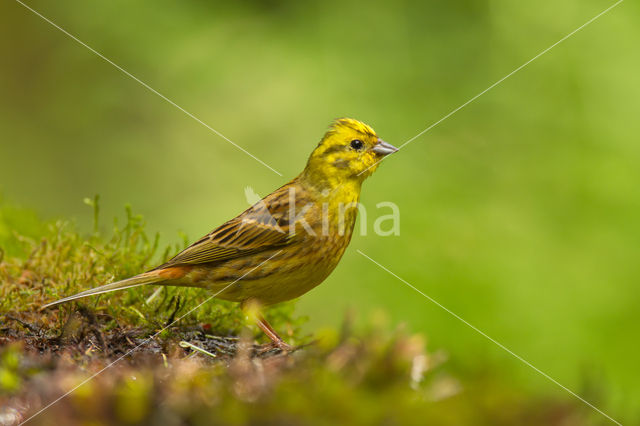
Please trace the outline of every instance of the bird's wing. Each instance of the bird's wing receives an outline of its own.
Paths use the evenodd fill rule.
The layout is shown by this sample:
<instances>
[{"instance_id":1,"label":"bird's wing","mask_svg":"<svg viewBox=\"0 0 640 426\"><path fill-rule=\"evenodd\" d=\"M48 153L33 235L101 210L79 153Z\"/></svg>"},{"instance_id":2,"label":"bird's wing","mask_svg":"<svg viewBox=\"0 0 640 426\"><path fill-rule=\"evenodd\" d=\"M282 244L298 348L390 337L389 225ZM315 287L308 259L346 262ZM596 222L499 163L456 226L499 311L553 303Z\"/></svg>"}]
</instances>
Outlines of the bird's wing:
<instances>
[{"instance_id":1,"label":"bird's wing","mask_svg":"<svg viewBox=\"0 0 640 426\"><path fill-rule=\"evenodd\" d=\"M161 269L179 265L191 265L209 263L216 263L283 246L291 243L295 238L289 227L289 200L287 184L251 207L240 215L217 228L199 240L167 262L155 269Z\"/></svg>"}]
</instances>

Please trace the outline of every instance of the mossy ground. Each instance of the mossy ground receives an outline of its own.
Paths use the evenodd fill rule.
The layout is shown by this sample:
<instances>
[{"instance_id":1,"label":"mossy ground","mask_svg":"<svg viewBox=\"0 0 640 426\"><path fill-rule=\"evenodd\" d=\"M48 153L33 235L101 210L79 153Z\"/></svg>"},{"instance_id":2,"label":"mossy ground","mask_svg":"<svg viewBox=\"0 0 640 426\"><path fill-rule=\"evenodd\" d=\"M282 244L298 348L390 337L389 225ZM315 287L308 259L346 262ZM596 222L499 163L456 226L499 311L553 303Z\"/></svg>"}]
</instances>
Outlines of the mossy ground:
<instances>
[{"instance_id":1,"label":"mossy ground","mask_svg":"<svg viewBox=\"0 0 640 426\"><path fill-rule=\"evenodd\" d=\"M29 212L3 205L0 209L0 425L16 424L28 419L31 424L331 424L338 423L371 424L576 425L600 423L586 407L568 397L560 399L524 394L490 373L466 379L448 370L444 352L426 352L423 337L392 328L374 317L366 330L353 330L347 316L342 330L325 330L313 336L304 336L299 329L303 319L295 314L291 303L271 309L265 315L289 342L301 348L289 355L258 344L266 341L234 304L208 299L210 294L200 289L141 287L95 297L41 311L41 305L87 288L139 273L183 248L175 245L159 251L158 238L146 235L143 219L127 208L124 223L114 225L108 236L98 230L98 198L86 201L95 211L95 228L90 235L82 235L71 222L42 223Z\"/></svg>"}]
</instances>

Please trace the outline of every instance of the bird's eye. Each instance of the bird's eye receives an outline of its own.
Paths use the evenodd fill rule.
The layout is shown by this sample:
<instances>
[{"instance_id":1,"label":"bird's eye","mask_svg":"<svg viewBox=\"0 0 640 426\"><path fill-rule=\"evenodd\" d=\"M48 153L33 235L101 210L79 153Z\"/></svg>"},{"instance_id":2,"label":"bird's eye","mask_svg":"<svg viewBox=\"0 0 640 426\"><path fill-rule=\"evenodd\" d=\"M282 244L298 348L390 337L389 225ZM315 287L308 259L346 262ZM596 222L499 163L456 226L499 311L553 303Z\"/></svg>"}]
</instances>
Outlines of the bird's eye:
<instances>
[{"instance_id":1,"label":"bird's eye","mask_svg":"<svg viewBox=\"0 0 640 426\"><path fill-rule=\"evenodd\" d=\"M350 145L353 149L358 150L362 149L362 148L364 145L362 141L357 139L351 141Z\"/></svg>"}]
</instances>

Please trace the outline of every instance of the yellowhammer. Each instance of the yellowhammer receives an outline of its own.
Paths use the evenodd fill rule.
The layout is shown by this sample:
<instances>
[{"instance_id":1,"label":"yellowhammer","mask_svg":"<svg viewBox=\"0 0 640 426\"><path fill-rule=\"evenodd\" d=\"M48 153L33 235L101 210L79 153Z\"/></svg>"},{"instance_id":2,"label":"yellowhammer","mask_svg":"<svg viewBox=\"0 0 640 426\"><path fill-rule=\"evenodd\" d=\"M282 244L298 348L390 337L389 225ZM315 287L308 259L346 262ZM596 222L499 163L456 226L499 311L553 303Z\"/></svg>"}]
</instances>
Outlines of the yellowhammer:
<instances>
[{"instance_id":1,"label":"yellowhammer","mask_svg":"<svg viewBox=\"0 0 640 426\"><path fill-rule=\"evenodd\" d=\"M331 273L341 258L351 238L357 214L357 206L363 181L374 172L383 157L397 151L395 147L381 140L370 126L353 119L343 118L335 121L311 155L305 168L301 174L239 215L220 226L162 265L137 276L84 291L49 304L45 307L88 296L141 285L163 285L200 287L212 290L218 298L239 302L243 307L253 300L264 306L296 298L318 285ZM258 315L258 325L278 348L285 350L291 349L262 317Z\"/></svg>"}]
</instances>

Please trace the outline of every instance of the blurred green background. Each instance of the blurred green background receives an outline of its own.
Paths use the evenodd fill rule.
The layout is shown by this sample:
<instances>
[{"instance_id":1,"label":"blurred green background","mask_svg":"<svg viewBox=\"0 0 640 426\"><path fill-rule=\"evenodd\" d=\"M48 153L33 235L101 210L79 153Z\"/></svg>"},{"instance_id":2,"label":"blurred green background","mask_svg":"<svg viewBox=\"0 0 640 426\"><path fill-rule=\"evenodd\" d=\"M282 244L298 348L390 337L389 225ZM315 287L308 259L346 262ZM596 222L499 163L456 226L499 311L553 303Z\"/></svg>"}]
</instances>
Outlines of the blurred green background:
<instances>
[{"instance_id":1,"label":"blurred green background","mask_svg":"<svg viewBox=\"0 0 640 426\"><path fill-rule=\"evenodd\" d=\"M384 139L398 146L609 6L613 1L438 1L356 2L328 0L317 4L272 0L230 3L199 1L28 2L35 9L282 173L278 176L17 3L9 0L0 2L0 192L4 200L34 208L42 217L73 217L89 232L92 216L82 197L101 194L103 218L120 215L126 202L145 215L152 231L161 231L164 243L180 242L179 230L193 240L247 207L243 190L248 185L264 196L299 172L332 118L348 115L371 124ZM428 336L431 349L443 348L461 372L497 368L516 385L558 395L561 389L358 254L363 251L566 386L594 401L614 418L640 419L640 291L640 119L640 5L628 0L445 121L388 160L365 185L362 201L370 212L368 236L356 236L341 264L325 283L301 299L297 311L310 316L309 331L340 323L347 308L353 308L362 322L378 311ZM376 202L393 201L401 208L401 236L381 237L371 233Z\"/></svg>"}]
</instances>

